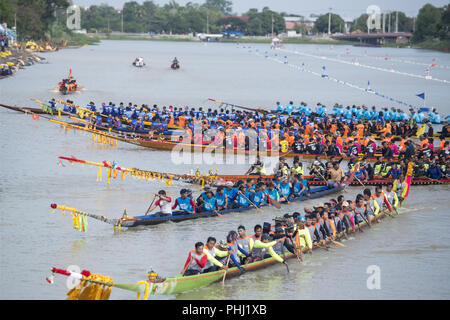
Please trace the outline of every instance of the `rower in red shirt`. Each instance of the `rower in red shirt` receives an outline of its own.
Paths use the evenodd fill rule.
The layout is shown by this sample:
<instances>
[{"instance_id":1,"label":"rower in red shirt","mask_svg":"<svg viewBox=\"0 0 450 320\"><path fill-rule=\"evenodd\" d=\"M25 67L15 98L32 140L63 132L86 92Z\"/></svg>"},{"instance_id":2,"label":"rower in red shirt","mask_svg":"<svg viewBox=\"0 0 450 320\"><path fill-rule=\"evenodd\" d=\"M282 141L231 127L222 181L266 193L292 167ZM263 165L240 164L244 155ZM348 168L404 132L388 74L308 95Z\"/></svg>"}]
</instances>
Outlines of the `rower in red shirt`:
<instances>
[{"instance_id":1,"label":"rower in red shirt","mask_svg":"<svg viewBox=\"0 0 450 320\"><path fill-rule=\"evenodd\" d=\"M193 275L200 274L202 270L205 266L207 262L207 255L203 252L204 246L205 245L201 242L197 242L195 245L195 250L191 250L184 266L184 270L180 273L184 276L188 276Z\"/></svg>"}]
</instances>

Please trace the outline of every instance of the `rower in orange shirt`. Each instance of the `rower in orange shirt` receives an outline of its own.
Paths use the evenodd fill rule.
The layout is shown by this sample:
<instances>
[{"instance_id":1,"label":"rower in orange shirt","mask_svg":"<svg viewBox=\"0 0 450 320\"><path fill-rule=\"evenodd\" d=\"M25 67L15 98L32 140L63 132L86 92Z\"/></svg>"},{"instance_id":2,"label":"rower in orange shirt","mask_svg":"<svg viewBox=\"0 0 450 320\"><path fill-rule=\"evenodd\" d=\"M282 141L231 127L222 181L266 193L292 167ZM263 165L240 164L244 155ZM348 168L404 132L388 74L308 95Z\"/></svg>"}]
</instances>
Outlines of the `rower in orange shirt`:
<instances>
[{"instance_id":1,"label":"rower in orange shirt","mask_svg":"<svg viewBox=\"0 0 450 320\"><path fill-rule=\"evenodd\" d=\"M178 118L178 123L180 127L184 128L186 123L186 119L184 115L180 115Z\"/></svg>"},{"instance_id":2,"label":"rower in orange shirt","mask_svg":"<svg viewBox=\"0 0 450 320\"><path fill-rule=\"evenodd\" d=\"M364 129L365 129L363 124L361 123L360 123L356 125L357 132L357 136L358 138L362 138L364 134Z\"/></svg>"}]
</instances>

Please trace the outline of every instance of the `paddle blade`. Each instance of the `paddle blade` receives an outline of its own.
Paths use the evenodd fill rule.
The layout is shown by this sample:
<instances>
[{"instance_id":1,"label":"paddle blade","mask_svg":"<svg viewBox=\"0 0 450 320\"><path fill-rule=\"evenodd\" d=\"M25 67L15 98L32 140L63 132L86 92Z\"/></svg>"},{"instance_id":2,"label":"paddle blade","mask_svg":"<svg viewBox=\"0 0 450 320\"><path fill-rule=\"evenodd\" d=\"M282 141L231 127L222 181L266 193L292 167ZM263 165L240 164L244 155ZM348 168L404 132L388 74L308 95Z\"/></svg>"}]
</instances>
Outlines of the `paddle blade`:
<instances>
[{"instance_id":1,"label":"paddle blade","mask_svg":"<svg viewBox=\"0 0 450 320\"><path fill-rule=\"evenodd\" d=\"M281 204L277 201L273 199L270 199L272 205L276 207L278 209L282 208L281 207Z\"/></svg>"}]
</instances>

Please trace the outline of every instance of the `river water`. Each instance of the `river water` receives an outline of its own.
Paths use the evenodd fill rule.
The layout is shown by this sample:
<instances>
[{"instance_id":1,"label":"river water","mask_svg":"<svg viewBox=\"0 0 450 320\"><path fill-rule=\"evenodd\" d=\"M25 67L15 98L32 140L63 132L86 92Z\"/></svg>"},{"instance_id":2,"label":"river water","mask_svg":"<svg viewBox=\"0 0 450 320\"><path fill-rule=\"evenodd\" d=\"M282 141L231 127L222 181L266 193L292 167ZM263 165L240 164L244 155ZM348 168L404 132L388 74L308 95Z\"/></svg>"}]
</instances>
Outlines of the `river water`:
<instances>
[{"instance_id":1,"label":"river water","mask_svg":"<svg viewBox=\"0 0 450 320\"><path fill-rule=\"evenodd\" d=\"M107 185L103 171L103 182L96 182L97 169L75 165L59 166L57 156L72 156L97 162L105 160L116 161L119 165L166 172L183 173L198 166L202 172L218 168L220 174L245 172L249 165L188 164L178 165L172 164L170 153L120 143L115 147L94 144L88 134L72 131L67 132L42 118L38 122L27 115L0 109L0 147L1 269L1 299L63 299L67 290L64 277L57 277L53 287L45 281L52 266L64 268L72 265L111 277L117 282L133 283L145 278L150 266L165 277L180 273L189 251L197 241L205 241L209 235L223 240L227 232L243 224L251 235L254 224L270 221L277 215L297 211L330 198L291 204L280 209L266 208L262 214L252 211L215 218L165 224L113 233L112 226L90 219L87 234L73 230L70 216L51 213L50 204L56 203L112 218L119 217L125 208L130 215L140 215L146 210L154 192L164 187L174 198L184 185L176 181L171 187L155 181L113 180ZM281 103L305 101L311 104L320 102L330 106L335 103L388 106L386 99L297 71L254 54L256 47L261 53L268 49L265 45L238 46L233 44L119 41L103 41L99 46L42 54L48 63L32 66L0 82L0 104L39 107L29 99L47 100L58 95L52 90L70 68L78 82L86 88L83 92L69 97L77 103L110 101L126 103L215 107L207 98L214 98L242 105L272 107L278 99ZM450 251L448 186L413 186L406 205L395 219L388 217L362 234L357 234L344 242L346 246L316 251L301 265L294 260L289 261L290 273L281 265L243 275L236 279L177 296L151 297L158 299L450 299ZM450 56L432 51L341 46L289 45L285 49L316 55L311 57L279 53L292 64L303 64L319 73L326 61L326 71L338 79L363 86L370 80L371 86L384 94L412 104L423 103L414 95L426 91L426 105L437 107L442 116L448 114L449 84L325 60L321 56L350 62L357 55L359 63L423 76L424 65L395 61L401 59L418 63L431 63L433 57L440 68L432 68L432 77L450 81ZM368 290L367 283L369 266L378 266L380 271L380 289ZM113 289L111 299L135 299L134 293ZM135 56L143 56L148 66L142 69L130 67ZM182 69L175 72L167 69L174 55L180 60ZM351 186L343 195L352 200L363 188ZM386 54L393 59L386 63Z\"/></svg>"}]
</instances>

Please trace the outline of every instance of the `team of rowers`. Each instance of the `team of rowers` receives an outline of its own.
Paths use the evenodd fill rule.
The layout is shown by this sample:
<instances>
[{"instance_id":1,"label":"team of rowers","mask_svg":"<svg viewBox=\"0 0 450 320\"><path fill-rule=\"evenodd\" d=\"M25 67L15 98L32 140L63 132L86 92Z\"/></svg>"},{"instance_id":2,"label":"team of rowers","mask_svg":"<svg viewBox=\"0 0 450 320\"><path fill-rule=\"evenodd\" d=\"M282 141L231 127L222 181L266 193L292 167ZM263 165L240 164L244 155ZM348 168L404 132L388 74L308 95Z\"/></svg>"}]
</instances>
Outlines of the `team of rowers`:
<instances>
[{"instance_id":1,"label":"team of rowers","mask_svg":"<svg viewBox=\"0 0 450 320\"><path fill-rule=\"evenodd\" d=\"M348 177L352 169L354 169L356 178L362 181L390 179L394 181L404 179L407 169L407 160L414 159L414 154L408 157L402 158L397 162L391 161L386 161L379 157L373 165L363 157L361 161L357 161L357 157L352 157L347 164L347 173L340 166L342 158L338 160L333 156L323 163L318 155L312 164L308 167L309 173L313 180L335 182L335 184L342 182L343 177ZM427 179L438 180L450 178L450 159L448 153L443 153L430 158L426 154L418 160L414 168L413 177L418 180ZM296 175L300 174L303 176L306 172L302 162L295 156L292 165L289 165L285 157L280 157L278 165L274 169L274 175L288 177L292 179ZM258 156L254 164L252 164L246 174L261 176L262 180L267 173L265 164Z\"/></svg>"},{"instance_id":2,"label":"team of rowers","mask_svg":"<svg viewBox=\"0 0 450 320\"><path fill-rule=\"evenodd\" d=\"M426 134L424 128L420 128L415 120L388 120L380 113L377 119L358 119L356 112L351 120L342 116L335 118L315 112L308 115L304 112L296 117L279 114L264 114L235 110L207 110L190 108L164 107L160 109L156 104L151 108L145 105L139 108L131 103L126 106L121 102L118 108L111 101L109 104L103 103L102 107L94 121L97 126L115 129L149 133L149 137L153 137L155 133L160 135L168 132L170 126L177 126L185 129L184 136L180 136L179 140L200 144L213 142L226 148L235 147L263 151L272 149L274 134L278 133L278 151L283 153L290 152L298 153L357 156L364 155L371 157L378 155L388 158L413 151L407 150L411 143L415 152L427 153L444 150L449 154L449 146L444 139L450 136L450 125L443 126L439 146L434 147L434 128L429 124ZM418 133L422 134L420 146L408 138ZM76 113L76 108L64 104L64 111ZM195 130L194 125L196 120L201 121L201 130ZM87 108L93 111L98 110L92 101ZM147 121L152 123L148 131L144 128ZM56 109L56 103L53 99L49 104ZM381 143L377 143L375 137L381 138ZM125 127L122 121L129 122Z\"/></svg>"},{"instance_id":3,"label":"team of rowers","mask_svg":"<svg viewBox=\"0 0 450 320\"><path fill-rule=\"evenodd\" d=\"M203 188L203 192L195 199L190 189L182 189L172 205L172 199L163 189L156 194L146 214L148 214L159 207L159 211L153 215L160 217L172 215L172 210L178 209L180 214L191 214L209 211L219 212L223 210L253 207L257 208L278 203L282 201L288 203L292 200L310 196L310 186L305 176L305 168L298 158L294 158L293 164L289 165L285 157L279 157L279 163L275 166L273 181L265 176L265 165L258 156L256 162L252 165L247 173L255 171L254 178L249 178L245 181L241 179L235 183L227 181L222 185L218 185L215 191L208 185ZM408 160L403 159L398 162L385 162L380 159L372 166L369 162L357 161L353 158L348 162L346 172L340 166L341 161L333 158L326 162L322 162L318 157L308 168L313 180L326 181L329 188L335 188L349 180L351 175L362 184L367 180L392 178L392 186L401 193L404 187L404 181L407 170ZM415 179L425 179L438 180L450 177L450 163L446 162L442 168L433 161L427 162L419 161L414 167L413 175Z\"/></svg>"},{"instance_id":4,"label":"team of rowers","mask_svg":"<svg viewBox=\"0 0 450 320\"><path fill-rule=\"evenodd\" d=\"M325 203L320 203L312 208L305 206L303 215L298 212L275 218L274 225L267 223L254 226L254 235L248 235L245 226L241 225L237 228L237 232L233 230L229 232L225 240L217 242L216 238L210 236L205 243L197 242L194 250L190 251L183 269L181 273L185 276L216 271L220 269L226 270L232 267L237 267L244 273L246 264L271 257L281 263L287 264L285 255L289 253L295 254L301 263L303 259L302 252L305 248L310 254L315 246L329 250L329 242L336 243L341 232L346 239L349 233L355 233L357 228L360 232L364 232L359 225L365 221L370 227L373 221L377 222L381 211L388 209L388 214L394 217L392 213L403 200L399 189L394 190L393 185L389 184L384 191L380 185L376 187L373 195L370 189L364 189L363 193L357 195L355 201L345 200L342 194L336 200L332 199Z\"/></svg>"}]
</instances>

